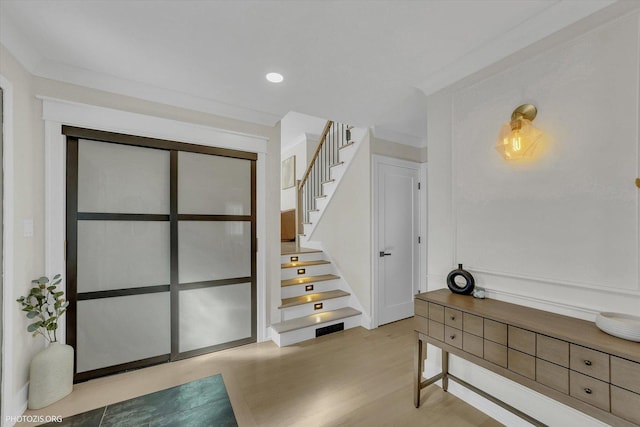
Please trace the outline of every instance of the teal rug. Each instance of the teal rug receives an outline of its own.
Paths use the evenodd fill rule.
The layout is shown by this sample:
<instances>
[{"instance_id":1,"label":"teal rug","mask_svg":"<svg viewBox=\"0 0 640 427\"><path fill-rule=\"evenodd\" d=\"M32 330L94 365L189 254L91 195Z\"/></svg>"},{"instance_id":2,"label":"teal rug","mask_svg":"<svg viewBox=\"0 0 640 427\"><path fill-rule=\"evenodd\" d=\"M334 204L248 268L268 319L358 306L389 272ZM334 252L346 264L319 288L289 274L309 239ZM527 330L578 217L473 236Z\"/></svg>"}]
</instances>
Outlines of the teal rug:
<instances>
[{"instance_id":1,"label":"teal rug","mask_svg":"<svg viewBox=\"0 0 640 427\"><path fill-rule=\"evenodd\" d=\"M62 423L49 423L44 426L105 427L177 427L216 427L237 426L237 422L221 375L218 374L181 385L114 404L65 418Z\"/></svg>"}]
</instances>

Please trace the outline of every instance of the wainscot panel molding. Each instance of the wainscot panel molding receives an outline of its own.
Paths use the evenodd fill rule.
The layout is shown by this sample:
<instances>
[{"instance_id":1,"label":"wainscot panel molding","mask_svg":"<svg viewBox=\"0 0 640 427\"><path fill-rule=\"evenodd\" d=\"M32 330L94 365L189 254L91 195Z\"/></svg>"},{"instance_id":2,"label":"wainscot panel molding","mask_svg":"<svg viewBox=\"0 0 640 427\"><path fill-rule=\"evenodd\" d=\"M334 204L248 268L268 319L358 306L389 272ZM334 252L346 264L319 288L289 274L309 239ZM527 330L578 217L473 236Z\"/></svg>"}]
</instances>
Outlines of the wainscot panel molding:
<instances>
[{"instance_id":1,"label":"wainscot panel molding","mask_svg":"<svg viewBox=\"0 0 640 427\"><path fill-rule=\"evenodd\" d=\"M487 297L594 322L597 312L610 311L637 314L640 300L640 193L633 182L640 172L640 7L611 9L570 29L521 51L427 98L429 167L428 194L429 225L427 290L446 288L446 275L460 263L475 277L476 285L487 290ZM458 358L452 357L449 369L464 380L529 413L542 415L550 425L604 426L602 422ZM539 109L534 125L546 133L546 147L536 162L514 165L504 160L494 148L501 124L507 122L514 108L525 103L532 103ZM513 419L511 414L469 390L452 386L450 391L508 426L529 425ZM425 377L440 371L440 349L428 344Z\"/></svg>"},{"instance_id":2,"label":"wainscot panel molding","mask_svg":"<svg viewBox=\"0 0 640 427\"><path fill-rule=\"evenodd\" d=\"M616 20L495 75L452 94L452 192L454 261L464 263L469 270L524 280L640 296L640 240L639 193L632 180L638 172L638 132L640 112L638 106L640 49L638 13ZM502 159L493 148L500 124L508 120L512 108L524 102L530 102L539 107L535 124L546 133L547 139L538 160L527 164L512 164Z\"/></svg>"}]
</instances>

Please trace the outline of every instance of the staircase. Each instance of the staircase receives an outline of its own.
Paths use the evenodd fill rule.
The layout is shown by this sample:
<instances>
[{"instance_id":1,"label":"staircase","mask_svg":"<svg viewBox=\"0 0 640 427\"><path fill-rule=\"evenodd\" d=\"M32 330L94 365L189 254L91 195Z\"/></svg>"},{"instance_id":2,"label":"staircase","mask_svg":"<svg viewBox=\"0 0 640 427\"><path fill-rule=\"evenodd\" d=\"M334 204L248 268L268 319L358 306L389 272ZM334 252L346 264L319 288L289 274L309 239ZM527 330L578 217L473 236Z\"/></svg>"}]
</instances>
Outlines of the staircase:
<instances>
[{"instance_id":1,"label":"staircase","mask_svg":"<svg viewBox=\"0 0 640 427\"><path fill-rule=\"evenodd\" d=\"M350 126L332 121L328 121L323 131L320 142L298 188L297 227L300 245L319 248L318 242L312 242L313 232L321 218L324 210L329 204L332 197L338 188L342 177L349 166L358 148L359 143L363 136L361 129L356 129Z\"/></svg>"},{"instance_id":2,"label":"staircase","mask_svg":"<svg viewBox=\"0 0 640 427\"><path fill-rule=\"evenodd\" d=\"M337 274L333 265L321 250L297 248L289 250L283 250L281 257L282 278L281 283L281 303L279 307L282 321L272 325L272 339L280 346L285 346L317 337L324 334L354 327L360 325L360 311L350 306L352 296L345 281Z\"/></svg>"},{"instance_id":3,"label":"staircase","mask_svg":"<svg viewBox=\"0 0 640 427\"><path fill-rule=\"evenodd\" d=\"M361 322L361 311L355 308L361 306L356 298L352 295L348 284L339 274L327 255L321 249L323 243L311 240L312 235L358 148L358 143L364 135L357 135L361 131L346 125L328 121L323 131L320 142L298 188L298 201L297 218L298 242L302 247L294 244L292 248L283 248L281 255L281 321L271 325L273 340L280 346L289 345L329 333L358 326Z\"/></svg>"}]
</instances>

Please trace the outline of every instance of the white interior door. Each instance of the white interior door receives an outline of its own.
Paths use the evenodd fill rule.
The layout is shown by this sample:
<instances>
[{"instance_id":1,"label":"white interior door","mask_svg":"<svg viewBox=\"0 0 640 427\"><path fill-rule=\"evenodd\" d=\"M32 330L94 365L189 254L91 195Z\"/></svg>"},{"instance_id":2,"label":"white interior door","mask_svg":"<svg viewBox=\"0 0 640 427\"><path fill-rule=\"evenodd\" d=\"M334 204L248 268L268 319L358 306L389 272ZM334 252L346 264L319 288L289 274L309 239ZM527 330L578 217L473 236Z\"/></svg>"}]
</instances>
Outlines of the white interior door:
<instances>
[{"instance_id":1,"label":"white interior door","mask_svg":"<svg viewBox=\"0 0 640 427\"><path fill-rule=\"evenodd\" d=\"M420 165L416 163L377 157L376 162L375 212L377 232L377 246L375 255L377 271L377 313L378 325L384 324L413 316L413 297L418 286L419 258L419 201L418 192Z\"/></svg>"}]
</instances>

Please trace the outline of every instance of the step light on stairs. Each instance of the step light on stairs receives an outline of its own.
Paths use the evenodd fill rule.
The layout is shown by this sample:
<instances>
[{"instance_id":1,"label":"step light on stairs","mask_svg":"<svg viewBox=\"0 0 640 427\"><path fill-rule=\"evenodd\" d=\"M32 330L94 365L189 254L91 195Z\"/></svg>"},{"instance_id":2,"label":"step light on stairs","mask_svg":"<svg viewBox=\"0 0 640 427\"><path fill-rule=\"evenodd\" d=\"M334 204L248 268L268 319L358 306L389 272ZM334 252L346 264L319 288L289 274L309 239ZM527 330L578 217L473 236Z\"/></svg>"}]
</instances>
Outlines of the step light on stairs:
<instances>
[{"instance_id":1,"label":"step light on stairs","mask_svg":"<svg viewBox=\"0 0 640 427\"><path fill-rule=\"evenodd\" d=\"M301 268L320 265L325 265L330 264L330 262L325 260L317 260L313 261L303 261L291 262L280 265L282 269L291 268Z\"/></svg>"},{"instance_id":2,"label":"step light on stairs","mask_svg":"<svg viewBox=\"0 0 640 427\"><path fill-rule=\"evenodd\" d=\"M349 296L351 295L349 293L341 290L333 290L331 291L322 292L311 294L303 295L295 297L287 298L282 299L282 305L278 308L287 308L303 304L314 303L331 299Z\"/></svg>"},{"instance_id":3,"label":"step light on stairs","mask_svg":"<svg viewBox=\"0 0 640 427\"><path fill-rule=\"evenodd\" d=\"M312 276L308 276L302 277L283 280L281 282L282 287L299 285L304 284L308 284L317 282L330 280L339 279L339 276L332 274L322 274L324 275Z\"/></svg>"}]
</instances>

